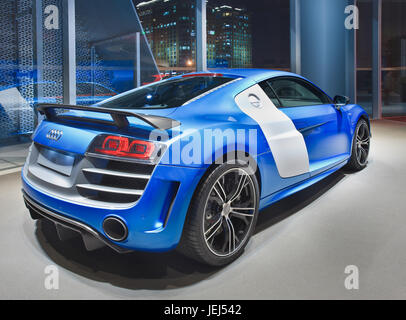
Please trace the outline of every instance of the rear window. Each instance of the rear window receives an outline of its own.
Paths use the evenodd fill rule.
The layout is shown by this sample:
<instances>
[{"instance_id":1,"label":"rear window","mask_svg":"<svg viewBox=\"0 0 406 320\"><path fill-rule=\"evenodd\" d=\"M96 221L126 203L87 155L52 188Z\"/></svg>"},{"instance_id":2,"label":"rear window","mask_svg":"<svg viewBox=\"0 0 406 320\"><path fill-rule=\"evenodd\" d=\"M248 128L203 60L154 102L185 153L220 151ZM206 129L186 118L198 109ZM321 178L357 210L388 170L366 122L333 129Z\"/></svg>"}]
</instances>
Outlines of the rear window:
<instances>
[{"instance_id":1,"label":"rear window","mask_svg":"<svg viewBox=\"0 0 406 320\"><path fill-rule=\"evenodd\" d=\"M156 109L173 108L181 106L185 103L209 91L234 80L234 78L206 76L189 76L177 79L164 81L135 90L119 96L99 105L101 107L117 109Z\"/></svg>"}]
</instances>

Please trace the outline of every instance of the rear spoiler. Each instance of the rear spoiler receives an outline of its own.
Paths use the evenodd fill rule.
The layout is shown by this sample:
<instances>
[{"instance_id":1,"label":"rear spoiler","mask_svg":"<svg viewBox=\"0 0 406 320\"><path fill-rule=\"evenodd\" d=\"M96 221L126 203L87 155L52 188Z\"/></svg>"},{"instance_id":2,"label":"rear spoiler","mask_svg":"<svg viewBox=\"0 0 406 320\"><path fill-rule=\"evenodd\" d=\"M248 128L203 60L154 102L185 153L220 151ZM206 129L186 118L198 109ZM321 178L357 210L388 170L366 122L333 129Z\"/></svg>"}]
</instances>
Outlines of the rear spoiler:
<instances>
[{"instance_id":1,"label":"rear spoiler","mask_svg":"<svg viewBox=\"0 0 406 320\"><path fill-rule=\"evenodd\" d=\"M180 126L180 122L169 118L158 116L141 114L129 111L124 111L106 108L87 106L68 105L52 104L38 104L36 108L40 114L45 115L48 120L66 119L71 120L88 122L109 125L114 125L120 128L125 128L129 127L128 117L133 117L141 120L156 129L165 131ZM74 110L85 111L108 114L113 118L113 122L105 120L95 119L77 116L69 116L55 113L55 109Z\"/></svg>"}]
</instances>

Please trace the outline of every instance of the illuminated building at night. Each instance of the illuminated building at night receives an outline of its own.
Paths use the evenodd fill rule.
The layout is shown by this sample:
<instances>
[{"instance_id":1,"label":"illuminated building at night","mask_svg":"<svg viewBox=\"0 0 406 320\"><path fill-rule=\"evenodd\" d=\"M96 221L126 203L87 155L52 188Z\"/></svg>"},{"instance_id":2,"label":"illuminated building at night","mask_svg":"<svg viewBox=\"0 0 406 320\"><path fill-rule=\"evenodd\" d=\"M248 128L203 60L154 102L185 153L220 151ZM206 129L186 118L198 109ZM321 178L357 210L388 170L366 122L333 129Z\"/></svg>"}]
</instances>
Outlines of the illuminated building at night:
<instances>
[{"instance_id":1,"label":"illuminated building at night","mask_svg":"<svg viewBox=\"0 0 406 320\"><path fill-rule=\"evenodd\" d=\"M212 8L208 8L207 18L208 22L208 46L214 41L214 55L211 54L210 47L208 49L208 63L209 67L247 68L252 67L252 40L250 20L250 16L245 9L231 7L231 6L224 5ZM211 34L216 35L211 40Z\"/></svg>"},{"instance_id":2,"label":"illuminated building at night","mask_svg":"<svg viewBox=\"0 0 406 320\"><path fill-rule=\"evenodd\" d=\"M154 56L161 70L171 70L187 71L195 68L196 33L195 20L195 0L154 0L137 4L137 10L147 38L149 42ZM207 50L209 67L228 67L235 68L252 66L252 54L250 17L244 9L224 5L213 7L209 5L207 12Z\"/></svg>"}]
</instances>

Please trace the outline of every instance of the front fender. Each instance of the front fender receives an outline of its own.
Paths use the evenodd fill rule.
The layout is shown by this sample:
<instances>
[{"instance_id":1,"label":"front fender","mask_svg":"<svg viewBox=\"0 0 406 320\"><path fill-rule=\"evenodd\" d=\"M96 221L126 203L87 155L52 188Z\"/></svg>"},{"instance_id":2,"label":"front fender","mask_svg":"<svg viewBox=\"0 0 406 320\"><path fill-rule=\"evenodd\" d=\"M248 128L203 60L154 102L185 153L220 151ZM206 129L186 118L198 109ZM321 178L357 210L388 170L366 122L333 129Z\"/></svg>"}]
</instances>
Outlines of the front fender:
<instances>
[{"instance_id":1,"label":"front fender","mask_svg":"<svg viewBox=\"0 0 406 320\"><path fill-rule=\"evenodd\" d=\"M370 119L368 114L361 106L356 104L351 104L353 105L348 105L341 108L342 112L345 113L348 120L350 132L353 137L355 130L355 129L360 119L363 118L368 122L368 125L371 129L370 124Z\"/></svg>"}]
</instances>

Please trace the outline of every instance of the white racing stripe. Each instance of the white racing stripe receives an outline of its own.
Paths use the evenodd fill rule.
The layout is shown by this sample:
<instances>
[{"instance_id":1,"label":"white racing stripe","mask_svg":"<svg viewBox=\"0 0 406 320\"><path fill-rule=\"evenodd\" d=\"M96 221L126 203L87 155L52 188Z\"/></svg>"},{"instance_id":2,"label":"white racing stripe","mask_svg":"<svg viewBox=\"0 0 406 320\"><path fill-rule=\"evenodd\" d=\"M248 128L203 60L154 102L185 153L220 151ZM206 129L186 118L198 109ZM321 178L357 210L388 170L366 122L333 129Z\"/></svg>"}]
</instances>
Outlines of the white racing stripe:
<instances>
[{"instance_id":1,"label":"white racing stripe","mask_svg":"<svg viewBox=\"0 0 406 320\"><path fill-rule=\"evenodd\" d=\"M296 128L291 119L276 107L259 85L255 85L236 96L235 101L241 110L259 124L260 127L263 132L275 160L279 175L283 178L287 178L309 173L309 158L307 148L302 134Z\"/></svg>"}]
</instances>

